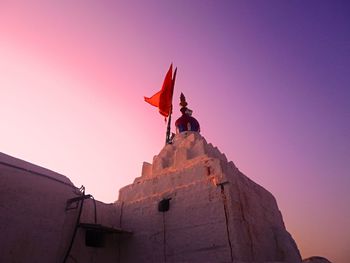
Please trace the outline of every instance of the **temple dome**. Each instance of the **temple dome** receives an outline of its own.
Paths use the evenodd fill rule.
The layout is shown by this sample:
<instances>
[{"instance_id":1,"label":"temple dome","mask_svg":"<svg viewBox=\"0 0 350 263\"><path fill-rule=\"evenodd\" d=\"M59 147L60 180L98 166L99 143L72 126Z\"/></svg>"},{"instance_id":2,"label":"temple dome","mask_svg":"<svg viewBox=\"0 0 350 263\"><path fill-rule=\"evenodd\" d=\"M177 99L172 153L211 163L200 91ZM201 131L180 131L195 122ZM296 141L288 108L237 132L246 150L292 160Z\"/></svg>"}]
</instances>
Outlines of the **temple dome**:
<instances>
[{"instance_id":1,"label":"temple dome","mask_svg":"<svg viewBox=\"0 0 350 263\"><path fill-rule=\"evenodd\" d=\"M187 131L191 131L200 132L200 126L198 121L193 117L189 115L185 114L184 113L181 117L176 120L175 124L176 128L176 132L179 133Z\"/></svg>"},{"instance_id":2,"label":"temple dome","mask_svg":"<svg viewBox=\"0 0 350 263\"><path fill-rule=\"evenodd\" d=\"M179 133L189 131L200 132L200 126L198 121L193 117L192 116L192 110L191 110L186 107L187 103L184 95L181 92L180 101L180 106L183 106L180 110L182 114L182 116L176 120L175 124L176 128L176 132Z\"/></svg>"}]
</instances>

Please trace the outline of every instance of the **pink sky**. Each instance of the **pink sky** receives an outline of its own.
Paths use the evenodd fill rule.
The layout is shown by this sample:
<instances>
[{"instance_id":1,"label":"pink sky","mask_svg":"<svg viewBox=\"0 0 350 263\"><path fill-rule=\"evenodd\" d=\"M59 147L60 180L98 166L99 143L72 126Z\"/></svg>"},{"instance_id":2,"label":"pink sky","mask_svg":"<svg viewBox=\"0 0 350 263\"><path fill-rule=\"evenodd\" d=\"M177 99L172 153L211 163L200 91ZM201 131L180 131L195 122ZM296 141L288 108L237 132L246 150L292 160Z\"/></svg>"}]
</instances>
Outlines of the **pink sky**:
<instances>
[{"instance_id":1,"label":"pink sky","mask_svg":"<svg viewBox=\"0 0 350 263\"><path fill-rule=\"evenodd\" d=\"M203 137L215 145L249 177L270 191L276 198L288 229L298 244L303 257L319 255L338 263L350 262L350 196L349 192L350 134L350 5L345 1L196 1L5 1L0 1L0 111L1 124L0 151L64 174L78 186L83 184L94 197L105 202L112 202L118 198L118 190L140 175L143 160L150 162L163 146L166 126L158 111L143 101L143 96L149 96L160 89L164 75L172 61L178 69L174 98L174 118L179 117L178 99L180 92L184 92L195 117L200 121Z\"/></svg>"}]
</instances>

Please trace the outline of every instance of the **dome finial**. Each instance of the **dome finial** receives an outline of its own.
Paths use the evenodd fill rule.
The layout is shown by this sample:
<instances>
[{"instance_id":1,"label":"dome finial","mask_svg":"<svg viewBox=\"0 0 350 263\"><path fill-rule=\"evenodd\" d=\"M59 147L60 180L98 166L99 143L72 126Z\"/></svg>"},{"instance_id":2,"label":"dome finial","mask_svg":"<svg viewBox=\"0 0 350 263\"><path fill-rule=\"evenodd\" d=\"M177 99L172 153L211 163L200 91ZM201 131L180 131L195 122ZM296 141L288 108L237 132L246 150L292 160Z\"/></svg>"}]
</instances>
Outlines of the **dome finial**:
<instances>
[{"instance_id":1,"label":"dome finial","mask_svg":"<svg viewBox=\"0 0 350 263\"><path fill-rule=\"evenodd\" d=\"M186 99L183 93L181 91L180 100L180 104L178 105L182 106L182 108L186 107L188 105L186 101Z\"/></svg>"}]
</instances>

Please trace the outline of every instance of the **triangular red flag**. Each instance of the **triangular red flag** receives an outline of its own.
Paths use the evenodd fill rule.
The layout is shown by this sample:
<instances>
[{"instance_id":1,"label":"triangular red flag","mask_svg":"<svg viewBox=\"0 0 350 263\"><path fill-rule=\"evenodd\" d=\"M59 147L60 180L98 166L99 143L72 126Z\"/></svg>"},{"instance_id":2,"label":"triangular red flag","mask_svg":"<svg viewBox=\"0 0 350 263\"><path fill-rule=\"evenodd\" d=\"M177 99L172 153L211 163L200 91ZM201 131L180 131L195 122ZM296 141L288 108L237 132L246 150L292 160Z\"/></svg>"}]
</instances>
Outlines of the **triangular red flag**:
<instances>
[{"instance_id":1,"label":"triangular red flag","mask_svg":"<svg viewBox=\"0 0 350 263\"><path fill-rule=\"evenodd\" d=\"M163 84L162 89L151 97L150 98L146 97L144 97L145 101L154 106L159 108L159 113L165 117L168 117L171 113L173 92L175 79L173 81L172 76L172 63L165 77Z\"/></svg>"}]
</instances>

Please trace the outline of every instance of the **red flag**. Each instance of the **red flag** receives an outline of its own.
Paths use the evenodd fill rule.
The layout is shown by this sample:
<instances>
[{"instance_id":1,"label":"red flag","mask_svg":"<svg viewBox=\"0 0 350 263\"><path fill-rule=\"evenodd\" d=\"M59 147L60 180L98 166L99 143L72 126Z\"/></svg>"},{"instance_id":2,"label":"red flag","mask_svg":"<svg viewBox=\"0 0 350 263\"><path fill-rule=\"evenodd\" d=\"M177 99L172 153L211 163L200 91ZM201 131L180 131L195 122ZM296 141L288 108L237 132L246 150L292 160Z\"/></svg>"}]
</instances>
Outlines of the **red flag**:
<instances>
[{"instance_id":1,"label":"red flag","mask_svg":"<svg viewBox=\"0 0 350 263\"><path fill-rule=\"evenodd\" d=\"M174 79L172 79L172 63L165 77L163 84L162 89L151 97L150 98L144 97L145 101L154 106L159 108L159 113L164 116L167 117L171 114L173 92L175 80L175 76L174 74Z\"/></svg>"}]
</instances>

